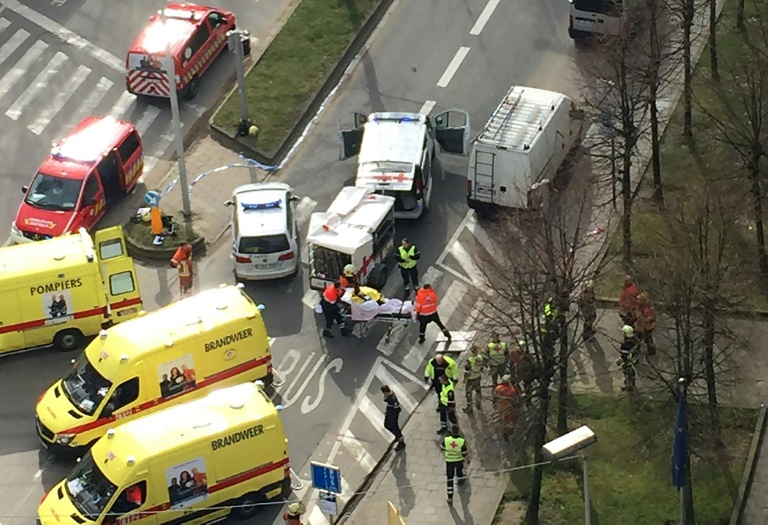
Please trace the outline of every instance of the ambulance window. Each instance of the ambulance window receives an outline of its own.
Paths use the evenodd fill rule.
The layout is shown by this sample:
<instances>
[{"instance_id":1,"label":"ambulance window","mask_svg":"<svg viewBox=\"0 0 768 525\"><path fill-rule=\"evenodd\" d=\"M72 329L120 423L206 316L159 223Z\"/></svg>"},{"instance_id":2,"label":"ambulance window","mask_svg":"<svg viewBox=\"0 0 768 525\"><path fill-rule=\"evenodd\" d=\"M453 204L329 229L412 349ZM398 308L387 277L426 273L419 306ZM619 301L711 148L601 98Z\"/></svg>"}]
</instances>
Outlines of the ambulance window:
<instances>
[{"instance_id":1,"label":"ambulance window","mask_svg":"<svg viewBox=\"0 0 768 525\"><path fill-rule=\"evenodd\" d=\"M137 133L133 130L118 148L119 155L124 163L130 160L131 158L136 152L139 149L140 143Z\"/></svg>"},{"instance_id":2,"label":"ambulance window","mask_svg":"<svg viewBox=\"0 0 768 525\"><path fill-rule=\"evenodd\" d=\"M147 485L146 481L141 481L131 485L120 493L115 502L109 514L116 516L125 514L141 507L146 501L146 491Z\"/></svg>"},{"instance_id":3,"label":"ambulance window","mask_svg":"<svg viewBox=\"0 0 768 525\"><path fill-rule=\"evenodd\" d=\"M115 389L109 401L105 407L105 411L109 414L103 414L102 417L107 417L112 415L116 411L137 400L139 396L139 379L136 377L124 382Z\"/></svg>"},{"instance_id":4,"label":"ambulance window","mask_svg":"<svg viewBox=\"0 0 768 525\"><path fill-rule=\"evenodd\" d=\"M123 256L125 252L122 241L123 240L119 238L105 240L99 243L99 258L103 261Z\"/></svg>"},{"instance_id":5,"label":"ambulance window","mask_svg":"<svg viewBox=\"0 0 768 525\"><path fill-rule=\"evenodd\" d=\"M208 39L210 35L210 31L206 23L202 23L194 34L190 40L189 44L189 48L191 48L192 56L196 55L204 46Z\"/></svg>"},{"instance_id":6,"label":"ambulance window","mask_svg":"<svg viewBox=\"0 0 768 525\"><path fill-rule=\"evenodd\" d=\"M135 284L133 274L129 271L112 274L109 278L110 284L110 294L113 296L129 293L135 291Z\"/></svg>"}]
</instances>

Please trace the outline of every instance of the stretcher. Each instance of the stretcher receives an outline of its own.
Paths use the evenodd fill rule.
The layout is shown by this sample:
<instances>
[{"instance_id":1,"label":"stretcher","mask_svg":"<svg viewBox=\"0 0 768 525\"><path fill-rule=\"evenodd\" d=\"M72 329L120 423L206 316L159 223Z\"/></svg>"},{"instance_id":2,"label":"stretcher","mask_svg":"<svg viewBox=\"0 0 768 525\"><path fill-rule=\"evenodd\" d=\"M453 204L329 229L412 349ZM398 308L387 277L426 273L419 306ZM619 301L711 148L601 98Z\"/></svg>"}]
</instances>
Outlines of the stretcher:
<instances>
[{"instance_id":1,"label":"stretcher","mask_svg":"<svg viewBox=\"0 0 768 525\"><path fill-rule=\"evenodd\" d=\"M385 323L387 330L385 336L385 343L390 341L392 331L395 325L415 323L417 319L414 306L412 301L402 301L398 299L384 299L380 301L369 300L361 301L357 298L353 300L353 290L347 290L341 300L344 306L342 313L346 322L360 329L360 337L366 336L371 324Z\"/></svg>"}]
</instances>

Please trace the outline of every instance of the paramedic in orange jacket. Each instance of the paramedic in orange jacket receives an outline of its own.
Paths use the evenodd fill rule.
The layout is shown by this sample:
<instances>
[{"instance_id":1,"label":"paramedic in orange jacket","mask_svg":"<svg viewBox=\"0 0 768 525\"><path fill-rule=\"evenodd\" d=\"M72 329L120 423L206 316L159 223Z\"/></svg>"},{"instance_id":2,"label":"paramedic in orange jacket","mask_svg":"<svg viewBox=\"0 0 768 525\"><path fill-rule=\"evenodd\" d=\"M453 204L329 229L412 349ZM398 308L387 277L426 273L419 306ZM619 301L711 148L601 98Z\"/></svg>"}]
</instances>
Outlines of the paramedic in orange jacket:
<instances>
[{"instance_id":1,"label":"paramedic in orange jacket","mask_svg":"<svg viewBox=\"0 0 768 525\"><path fill-rule=\"evenodd\" d=\"M451 340L451 335L442 322L439 316L438 309L438 298L436 293L432 288L430 284L424 284L420 290L416 294L414 307L419 321L419 344L425 343L425 334L427 325L433 322L436 323L446 337L449 343Z\"/></svg>"},{"instance_id":2,"label":"paramedic in orange jacket","mask_svg":"<svg viewBox=\"0 0 768 525\"><path fill-rule=\"evenodd\" d=\"M321 304L322 311L325 317L326 324L322 334L327 338L334 338L331 329L336 321L341 327L341 332L344 337L352 331L347 329L345 321L340 311L339 303L344 293L340 283L337 281L327 285L322 295Z\"/></svg>"},{"instance_id":3,"label":"paramedic in orange jacket","mask_svg":"<svg viewBox=\"0 0 768 525\"><path fill-rule=\"evenodd\" d=\"M178 269L179 282L181 295L183 297L191 294L193 285L193 271L192 248L191 244L187 243L181 243L170 261L171 267Z\"/></svg>"}]
</instances>

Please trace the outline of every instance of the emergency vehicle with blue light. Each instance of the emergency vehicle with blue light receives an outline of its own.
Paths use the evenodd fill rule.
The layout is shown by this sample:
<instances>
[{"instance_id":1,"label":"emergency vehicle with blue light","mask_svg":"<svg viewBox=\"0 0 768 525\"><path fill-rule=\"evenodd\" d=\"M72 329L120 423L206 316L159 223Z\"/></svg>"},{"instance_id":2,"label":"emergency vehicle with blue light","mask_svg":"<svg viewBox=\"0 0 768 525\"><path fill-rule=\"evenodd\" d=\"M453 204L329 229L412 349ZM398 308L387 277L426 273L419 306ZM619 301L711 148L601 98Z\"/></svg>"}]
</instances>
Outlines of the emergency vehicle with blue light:
<instances>
[{"instance_id":1,"label":"emergency vehicle with blue light","mask_svg":"<svg viewBox=\"0 0 768 525\"><path fill-rule=\"evenodd\" d=\"M168 98L170 93L166 62L166 48L169 40L174 64L176 89L182 99L191 100L198 94L201 77L217 57L227 46L227 33L236 28L236 17L232 12L188 3L168 3L162 15L151 15L149 23L141 32L131 46L126 59L126 88L131 94Z\"/></svg>"},{"instance_id":2,"label":"emergency vehicle with blue light","mask_svg":"<svg viewBox=\"0 0 768 525\"><path fill-rule=\"evenodd\" d=\"M53 146L51 153L41 166L29 185L21 188L24 196L11 227L11 241L16 244L47 239L84 228L90 231L113 205L133 189L143 173L144 159L142 143L138 132L133 124L109 117L87 117L65 138Z\"/></svg>"},{"instance_id":3,"label":"emergency vehicle with blue light","mask_svg":"<svg viewBox=\"0 0 768 525\"><path fill-rule=\"evenodd\" d=\"M428 208L430 203L436 147L436 141L444 152L466 156L469 140L470 126L468 113L462 110L449 110L432 117L417 113L381 112L368 115L353 113L353 125L346 130L339 119L340 160L358 156L355 186L363 188L370 188L378 192L395 198L395 218L400 219L418 219Z\"/></svg>"}]
</instances>

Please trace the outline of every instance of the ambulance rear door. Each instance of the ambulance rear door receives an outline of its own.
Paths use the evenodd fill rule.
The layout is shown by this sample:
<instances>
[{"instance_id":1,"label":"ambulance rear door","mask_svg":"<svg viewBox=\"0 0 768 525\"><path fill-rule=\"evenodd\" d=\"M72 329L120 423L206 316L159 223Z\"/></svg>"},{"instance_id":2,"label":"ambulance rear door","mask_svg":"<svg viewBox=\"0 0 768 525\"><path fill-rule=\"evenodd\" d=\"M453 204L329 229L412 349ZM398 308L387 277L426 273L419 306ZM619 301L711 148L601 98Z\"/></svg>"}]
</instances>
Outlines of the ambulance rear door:
<instances>
[{"instance_id":1,"label":"ambulance rear door","mask_svg":"<svg viewBox=\"0 0 768 525\"><path fill-rule=\"evenodd\" d=\"M109 319L113 323L121 322L136 316L142 308L142 304L136 271L132 258L128 255L123 232L121 226L117 226L97 231L94 235L96 254L100 263L101 275L108 306L107 310Z\"/></svg>"}]
</instances>

